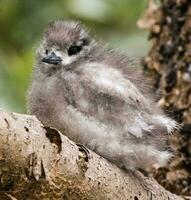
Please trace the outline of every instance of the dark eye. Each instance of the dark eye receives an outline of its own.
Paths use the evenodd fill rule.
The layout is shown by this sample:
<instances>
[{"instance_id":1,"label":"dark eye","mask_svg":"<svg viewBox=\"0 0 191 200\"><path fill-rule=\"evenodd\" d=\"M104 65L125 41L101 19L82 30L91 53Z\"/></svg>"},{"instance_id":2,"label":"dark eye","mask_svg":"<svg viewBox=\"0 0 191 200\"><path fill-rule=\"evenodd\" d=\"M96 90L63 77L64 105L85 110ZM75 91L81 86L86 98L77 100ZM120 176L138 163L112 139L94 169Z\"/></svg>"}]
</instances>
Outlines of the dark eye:
<instances>
[{"instance_id":1,"label":"dark eye","mask_svg":"<svg viewBox=\"0 0 191 200\"><path fill-rule=\"evenodd\" d=\"M69 47L68 52L69 57L70 56L74 55L78 53L82 50L82 47L80 46L73 45Z\"/></svg>"}]
</instances>

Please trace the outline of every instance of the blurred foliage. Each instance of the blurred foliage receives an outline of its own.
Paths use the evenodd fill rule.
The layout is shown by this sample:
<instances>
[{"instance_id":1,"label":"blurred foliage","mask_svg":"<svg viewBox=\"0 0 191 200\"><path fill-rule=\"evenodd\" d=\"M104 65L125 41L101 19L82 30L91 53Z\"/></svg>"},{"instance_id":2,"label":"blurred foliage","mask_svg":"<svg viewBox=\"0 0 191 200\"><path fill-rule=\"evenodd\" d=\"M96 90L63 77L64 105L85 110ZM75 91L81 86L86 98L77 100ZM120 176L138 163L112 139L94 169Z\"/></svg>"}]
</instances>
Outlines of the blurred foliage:
<instances>
[{"instance_id":1,"label":"blurred foliage","mask_svg":"<svg viewBox=\"0 0 191 200\"><path fill-rule=\"evenodd\" d=\"M0 0L0 108L21 112L25 112L25 99L27 88L30 82L31 72L32 66L34 62L34 57L35 49L42 35L45 25L49 22L56 19L78 19L87 25L97 37L111 44L111 46L116 47L126 53L136 56L141 56L146 54L148 49L148 44L146 34L136 28L136 22L143 12L146 5L146 0L54 0L56 1L48 0Z\"/></svg>"}]
</instances>

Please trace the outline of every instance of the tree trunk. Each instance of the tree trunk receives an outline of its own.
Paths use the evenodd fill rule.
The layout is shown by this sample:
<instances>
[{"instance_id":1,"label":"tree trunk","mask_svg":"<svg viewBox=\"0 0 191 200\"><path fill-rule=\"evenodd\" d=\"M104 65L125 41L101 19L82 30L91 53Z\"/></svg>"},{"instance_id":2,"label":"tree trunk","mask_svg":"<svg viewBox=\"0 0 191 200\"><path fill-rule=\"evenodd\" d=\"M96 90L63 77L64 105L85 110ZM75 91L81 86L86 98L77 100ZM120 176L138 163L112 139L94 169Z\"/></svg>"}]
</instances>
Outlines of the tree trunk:
<instances>
[{"instance_id":1,"label":"tree trunk","mask_svg":"<svg viewBox=\"0 0 191 200\"><path fill-rule=\"evenodd\" d=\"M74 200L97 200L124 200L128 199L137 200L146 200L150 199L161 200L181 200L183 199L167 191L153 179L144 177L141 173L136 171L130 172L124 171L82 146L74 143L54 129L46 128L33 116L11 113L0 111L0 200L16 199L23 200L43 200L47 199L54 200Z\"/></svg>"},{"instance_id":2,"label":"tree trunk","mask_svg":"<svg viewBox=\"0 0 191 200\"><path fill-rule=\"evenodd\" d=\"M150 33L150 38L152 41L152 47L148 55L143 62L144 69L150 74L154 81L153 83L155 90L160 95L159 103L169 115L177 120L182 126L180 133L171 137L171 142L172 146L178 153L171 163L168 168L158 170L154 172L155 176L162 185L173 192L184 195L191 195L191 0L161 0L161 5L157 5L153 0L149 0L148 8L144 16L138 22L138 27L149 29Z\"/></svg>"}]
</instances>

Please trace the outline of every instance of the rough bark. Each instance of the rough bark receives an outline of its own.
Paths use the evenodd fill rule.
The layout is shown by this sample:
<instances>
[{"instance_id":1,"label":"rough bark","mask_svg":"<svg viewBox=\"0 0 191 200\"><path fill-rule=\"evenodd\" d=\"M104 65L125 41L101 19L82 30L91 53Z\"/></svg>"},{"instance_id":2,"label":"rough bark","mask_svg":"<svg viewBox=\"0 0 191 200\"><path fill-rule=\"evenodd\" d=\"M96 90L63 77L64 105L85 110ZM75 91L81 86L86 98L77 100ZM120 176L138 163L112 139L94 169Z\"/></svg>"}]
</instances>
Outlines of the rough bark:
<instances>
[{"instance_id":1,"label":"rough bark","mask_svg":"<svg viewBox=\"0 0 191 200\"><path fill-rule=\"evenodd\" d=\"M62 199L73 199L78 200L82 199L91 200L101 199L124 200L128 199L137 200L146 200L150 199L167 200L180 200L183 199L167 191L153 179L144 177L141 173L136 171L132 172L123 171L91 151L79 145L79 146L54 129L46 128L33 116L11 113L0 111L0 199L4 200L13 199L25 200Z\"/></svg>"},{"instance_id":2,"label":"rough bark","mask_svg":"<svg viewBox=\"0 0 191 200\"><path fill-rule=\"evenodd\" d=\"M191 118L191 0L161 0L161 5L156 5L155 1L150 0L148 8L144 16L138 22L139 27L148 29L150 32L150 38L152 41L152 47L147 57L144 59L143 64L145 69L154 80L153 84L156 92L160 95L159 103L169 115L176 119L182 126L182 128L179 135L173 136L171 139L171 144L176 151L177 156L173 160L169 167L164 169L159 169L153 173L160 183L168 189L178 194L187 195L191 195Z\"/></svg>"}]
</instances>

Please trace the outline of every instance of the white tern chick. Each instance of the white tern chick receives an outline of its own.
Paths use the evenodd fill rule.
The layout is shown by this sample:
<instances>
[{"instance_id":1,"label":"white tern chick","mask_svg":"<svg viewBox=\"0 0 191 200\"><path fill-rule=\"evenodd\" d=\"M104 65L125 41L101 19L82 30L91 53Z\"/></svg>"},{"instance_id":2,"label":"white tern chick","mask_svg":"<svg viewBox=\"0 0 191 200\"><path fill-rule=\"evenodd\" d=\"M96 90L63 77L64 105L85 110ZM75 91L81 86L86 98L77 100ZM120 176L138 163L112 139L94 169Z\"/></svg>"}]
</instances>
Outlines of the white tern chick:
<instances>
[{"instance_id":1,"label":"white tern chick","mask_svg":"<svg viewBox=\"0 0 191 200\"><path fill-rule=\"evenodd\" d=\"M144 78L128 58L120 55L114 51L103 47L90 37L88 32L82 25L77 22L71 21L55 21L48 26L45 32L42 42L37 50L36 61L34 68L33 80L28 95L28 107L29 113L36 115L45 125L57 128L58 130L62 131L71 139L76 142L86 146L117 165L129 169L139 168L144 170L150 167L154 164L164 166L172 156L168 148L168 134L176 128L176 122L164 115L162 111L155 105L154 99L147 89Z\"/></svg>"}]
</instances>

